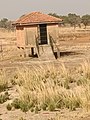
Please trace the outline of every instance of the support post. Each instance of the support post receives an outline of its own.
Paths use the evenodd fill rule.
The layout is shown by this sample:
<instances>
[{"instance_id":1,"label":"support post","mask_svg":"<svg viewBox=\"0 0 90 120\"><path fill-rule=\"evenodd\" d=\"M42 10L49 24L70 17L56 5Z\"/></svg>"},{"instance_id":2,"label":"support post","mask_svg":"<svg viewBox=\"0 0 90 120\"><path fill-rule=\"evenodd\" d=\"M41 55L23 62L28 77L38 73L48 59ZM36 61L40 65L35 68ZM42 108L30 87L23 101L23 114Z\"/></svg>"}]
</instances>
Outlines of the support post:
<instances>
[{"instance_id":1,"label":"support post","mask_svg":"<svg viewBox=\"0 0 90 120\"><path fill-rule=\"evenodd\" d=\"M35 48L31 47L31 55L34 56L34 49Z\"/></svg>"}]
</instances>

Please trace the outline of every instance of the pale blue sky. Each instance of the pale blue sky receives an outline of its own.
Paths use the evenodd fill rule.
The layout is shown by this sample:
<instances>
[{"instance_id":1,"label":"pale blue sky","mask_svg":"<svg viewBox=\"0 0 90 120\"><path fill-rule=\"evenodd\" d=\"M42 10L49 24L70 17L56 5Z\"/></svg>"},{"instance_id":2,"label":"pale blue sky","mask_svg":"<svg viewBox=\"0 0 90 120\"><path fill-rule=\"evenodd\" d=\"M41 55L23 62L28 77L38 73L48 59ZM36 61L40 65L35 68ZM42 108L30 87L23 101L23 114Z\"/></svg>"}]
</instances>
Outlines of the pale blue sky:
<instances>
[{"instance_id":1,"label":"pale blue sky","mask_svg":"<svg viewBox=\"0 0 90 120\"><path fill-rule=\"evenodd\" d=\"M16 19L22 15L26 13L28 13L34 11L39 11L45 13L56 13L60 15L66 15L71 12L72 13L80 14L81 15L86 14L90 14L90 0L0 0L0 18L4 18L5 17L9 19Z\"/></svg>"}]
</instances>

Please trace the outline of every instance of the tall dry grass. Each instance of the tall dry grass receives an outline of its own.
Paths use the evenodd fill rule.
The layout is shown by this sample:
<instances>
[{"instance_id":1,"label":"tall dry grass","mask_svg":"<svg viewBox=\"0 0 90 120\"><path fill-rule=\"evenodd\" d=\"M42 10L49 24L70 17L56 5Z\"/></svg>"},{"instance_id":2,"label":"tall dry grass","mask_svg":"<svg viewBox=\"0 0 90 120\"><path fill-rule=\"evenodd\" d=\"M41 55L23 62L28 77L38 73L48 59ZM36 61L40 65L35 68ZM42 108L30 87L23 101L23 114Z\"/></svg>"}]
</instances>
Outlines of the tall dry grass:
<instances>
[{"instance_id":1,"label":"tall dry grass","mask_svg":"<svg viewBox=\"0 0 90 120\"><path fill-rule=\"evenodd\" d=\"M0 27L0 38L3 38L1 39L5 38L5 39L9 38L16 37L16 35L15 31L5 30L7 29L1 29Z\"/></svg>"},{"instance_id":2,"label":"tall dry grass","mask_svg":"<svg viewBox=\"0 0 90 120\"><path fill-rule=\"evenodd\" d=\"M0 72L0 92L4 91L7 87L8 89L8 84L9 82L6 76L5 70L1 69Z\"/></svg>"},{"instance_id":3,"label":"tall dry grass","mask_svg":"<svg viewBox=\"0 0 90 120\"><path fill-rule=\"evenodd\" d=\"M22 67L22 69L18 68L17 67L17 71L15 71L14 75L11 80L12 84L17 86L17 89L19 93L19 101L15 101L13 102L17 102L13 105L20 104L23 110L27 110L28 107L32 112L34 108L35 111L42 110L48 110L52 111L60 109L67 108L71 110L76 110L77 108L81 108L87 111L89 111L90 109L90 61L88 60L86 60L78 68L73 71L70 70L66 68L64 64L62 64L59 66L57 66L53 63L38 65L33 65L29 67ZM8 82L5 71L0 70L0 91L5 90L8 86L11 83L9 82Z\"/></svg>"},{"instance_id":4,"label":"tall dry grass","mask_svg":"<svg viewBox=\"0 0 90 120\"><path fill-rule=\"evenodd\" d=\"M79 67L81 68L77 70L73 73L66 68L63 64L59 67L57 67L53 64L42 65L38 66L33 66L30 68L25 67L21 69L18 69L18 70L14 79L17 85L18 91L20 95L20 100L27 104L28 105L32 105L33 103L33 107L37 106L41 109L46 110L50 110L52 111L56 109L60 109L67 108L71 110L75 110L78 108L82 108L88 111L90 108L90 78L86 76L90 71L89 70L90 65L86 61Z\"/></svg>"}]
</instances>

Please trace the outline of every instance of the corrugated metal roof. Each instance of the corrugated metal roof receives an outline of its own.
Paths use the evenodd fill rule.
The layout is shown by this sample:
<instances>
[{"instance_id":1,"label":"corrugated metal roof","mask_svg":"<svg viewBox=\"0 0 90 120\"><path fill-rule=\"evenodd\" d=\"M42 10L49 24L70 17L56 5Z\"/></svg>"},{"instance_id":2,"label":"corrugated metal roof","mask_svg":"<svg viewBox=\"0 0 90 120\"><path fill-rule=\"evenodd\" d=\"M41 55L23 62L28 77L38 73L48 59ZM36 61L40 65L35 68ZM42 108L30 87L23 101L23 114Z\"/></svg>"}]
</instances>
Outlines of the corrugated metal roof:
<instances>
[{"instance_id":1,"label":"corrugated metal roof","mask_svg":"<svg viewBox=\"0 0 90 120\"><path fill-rule=\"evenodd\" d=\"M44 14L40 12L32 12L32 13L25 15L21 17L13 23L16 24L31 24L44 23L58 23L62 21L63 20L58 18L45 14Z\"/></svg>"}]
</instances>

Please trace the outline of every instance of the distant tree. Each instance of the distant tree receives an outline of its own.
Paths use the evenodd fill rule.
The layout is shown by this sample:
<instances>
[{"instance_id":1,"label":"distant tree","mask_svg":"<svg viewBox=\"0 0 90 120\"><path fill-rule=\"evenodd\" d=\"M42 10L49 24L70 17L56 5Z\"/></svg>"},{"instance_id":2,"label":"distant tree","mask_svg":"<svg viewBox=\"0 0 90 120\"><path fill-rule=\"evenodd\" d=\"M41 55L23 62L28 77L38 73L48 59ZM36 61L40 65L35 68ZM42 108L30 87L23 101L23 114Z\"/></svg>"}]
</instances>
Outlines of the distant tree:
<instances>
[{"instance_id":1,"label":"distant tree","mask_svg":"<svg viewBox=\"0 0 90 120\"><path fill-rule=\"evenodd\" d=\"M13 22L12 21L8 21L6 25L7 25L7 28L5 29L12 30L12 32L15 28L12 24Z\"/></svg>"},{"instance_id":2,"label":"distant tree","mask_svg":"<svg viewBox=\"0 0 90 120\"><path fill-rule=\"evenodd\" d=\"M80 16L78 15L76 20L77 24L79 27L80 28L81 28L81 24L82 20Z\"/></svg>"},{"instance_id":3,"label":"distant tree","mask_svg":"<svg viewBox=\"0 0 90 120\"><path fill-rule=\"evenodd\" d=\"M80 26L81 22L81 20L80 16L77 16L79 15L69 13L68 16L68 23L72 26L73 26L75 30L77 24L78 25Z\"/></svg>"},{"instance_id":4,"label":"distant tree","mask_svg":"<svg viewBox=\"0 0 90 120\"><path fill-rule=\"evenodd\" d=\"M68 16L60 16L60 17L63 21L63 22L64 27L67 23L68 25Z\"/></svg>"},{"instance_id":5,"label":"distant tree","mask_svg":"<svg viewBox=\"0 0 90 120\"><path fill-rule=\"evenodd\" d=\"M47 14L50 15L54 17L59 18L63 20L66 19L65 18L65 16L60 16L55 13L51 13ZM66 21L63 22L62 20L62 23L59 23L65 26L64 22ZM63 18L64 18L64 19L63 19Z\"/></svg>"},{"instance_id":6,"label":"distant tree","mask_svg":"<svg viewBox=\"0 0 90 120\"><path fill-rule=\"evenodd\" d=\"M7 24L8 20L7 18L2 18L4 19L1 19L0 23L0 27L3 28L7 28Z\"/></svg>"},{"instance_id":7,"label":"distant tree","mask_svg":"<svg viewBox=\"0 0 90 120\"><path fill-rule=\"evenodd\" d=\"M2 18L4 19L1 19L0 24L0 28L4 28L10 30L14 30L14 27L12 25L12 21L10 21L6 18Z\"/></svg>"},{"instance_id":8,"label":"distant tree","mask_svg":"<svg viewBox=\"0 0 90 120\"><path fill-rule=\"evenodd\" d=\"M60 18L60 16L55 13L51 13L47 14L50 15L54 17Z\"/></svg>"},{"instance_id":9,"label":"distant tree","mask_svg":"<svg viewBox=\"0 0 90 120\"><path fill-rule=\"evenodd\" d=\"M89 25L90 25L90 15L86 14L88 15L83 15L82 18L82 22L84 25L86 30L86 26Z\"/></svg>"}]
</instances>

